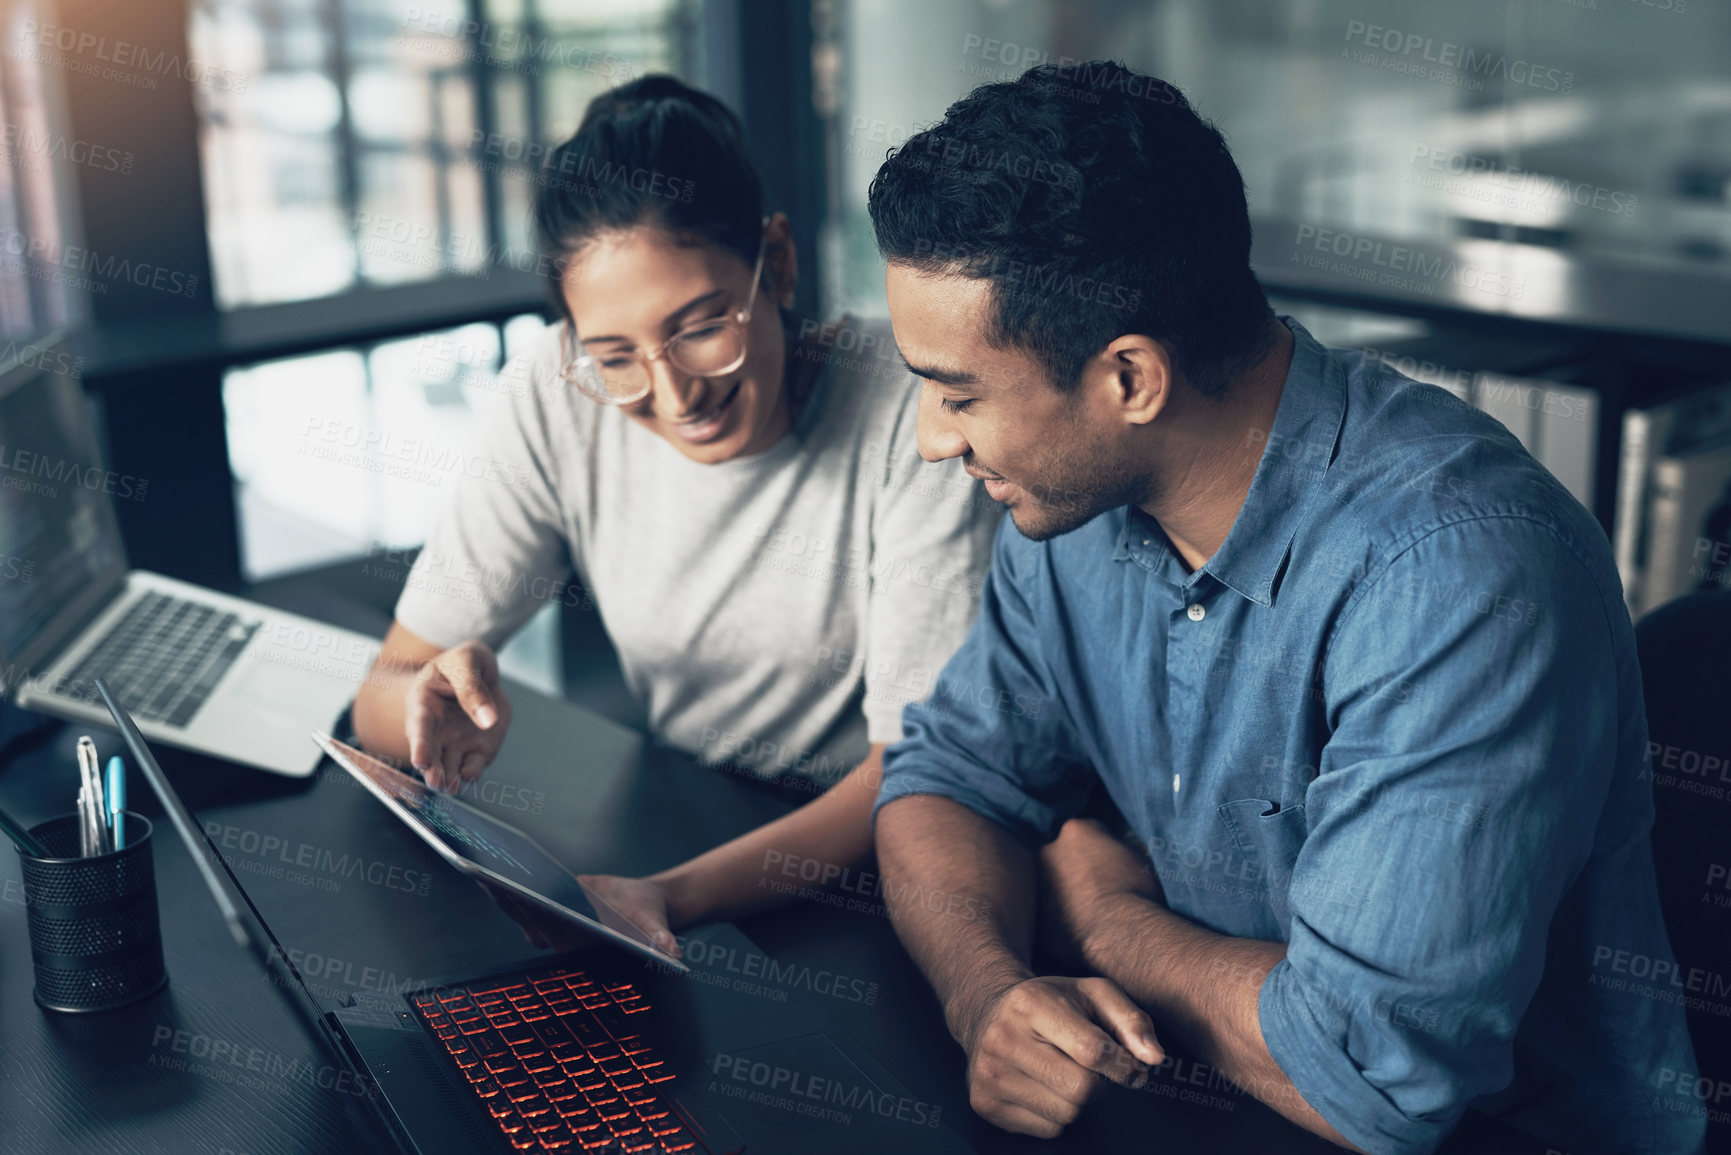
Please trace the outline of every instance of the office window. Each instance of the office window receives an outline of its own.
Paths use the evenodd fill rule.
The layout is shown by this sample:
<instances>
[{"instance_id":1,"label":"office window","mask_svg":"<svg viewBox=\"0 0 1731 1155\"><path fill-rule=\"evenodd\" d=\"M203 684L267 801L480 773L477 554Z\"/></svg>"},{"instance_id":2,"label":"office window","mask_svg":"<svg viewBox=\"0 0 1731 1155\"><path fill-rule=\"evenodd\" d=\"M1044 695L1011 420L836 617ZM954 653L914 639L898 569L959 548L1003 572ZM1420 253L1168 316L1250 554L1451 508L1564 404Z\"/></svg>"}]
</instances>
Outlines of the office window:
<instances>
[{"instance_id":1,"label":"office window","mask_svg":"<svg viewBox=\"0 0 1731 1155\"><path fill-rule=\"evenodd\" d=\"M362 347L342 348L229 370L222 382L229 455L235 478L244 577L253 582L359 555L416 546L423 541L471 455L476 418L506 398L511 382L498 374L506 358L525 349L545 323L530 314L498 326L478 323Z\"/></svg>"},{"instance_id":2,"label":"office window","mask_svg":"<svg viewBox=\"0 0 1731 1155\"><path fill-rule=\"evenodd\" d=\"M452 275L484 275L529 251L530 166L543 149L571 134L588 100L606 88L651 70L696 74L695 0L426 0L413 6L393 0L194 0L190 30L191 54L246 78L231 90L198 89L204 181L216 300L222 309L319 297L363 285L385 286Z\"/></svg>"},{"instance_id":3,"label":"office window","mask_svg":"<svg viewBox=\"0 0 1731 1155\"><path fill-rule=\"evenodd\" d=\"M9 6L3 16L4 53L0 55L0 337L27 339L67 325L81 312L74 285L44 254L60 253L74 240L66 235L66 224L73 218L65 203L73 181L66 168L81 151L80 143L69 139L57 77L37 60L25 28L38 21L34 4L22 3Z\"/></svg>"},{"instance_id":4,"label":"office window","mask_svg":"<svg viewBox=\"0 0 1731 1155\"><path fill-rule=\"evenodd\" d=\"M256 582L360 556L369 559L362 571L392 584L402 579L403 551L422 544L462 473L486 466L472 452L476 420L525 379L499 370L528 350L546 323L536 315L523 315L501 324L472 324L360 348L346 348L232 369L223 381L229 456L234 472L244 578ZM564 688L557 604L549 603L500 651L501 667L508 675L554 695Z\"/></svg>"},{"instance_id":5,"label":"office window","mask_svg":"<svg viewBox=\"0 0 1731 1155\"><path fill-rule=\"evenodd\" d=\"M1618 0L1513 0L1507 3L1440 4L1410 0L1035 0L1022 4L971 0L935 5L916 0L841 3L829 34L838 70L833 119L837 216L827 223L837 261L826 284L826 310L882 311L882 276L864 207L866 189L885 153L978 84L1015 78L1031 65L1111 57L1174 82L1224 134L1244 175L1253 219L1400 240L1455 242L1497 261L1516 261L1528 284L1527 303L1569 305L1558 273L1563 255L1731 273L1731 114L1726 107L1723 59L1731 12L1725 5L1633 4Z\"/></svg>"}]
</instances>

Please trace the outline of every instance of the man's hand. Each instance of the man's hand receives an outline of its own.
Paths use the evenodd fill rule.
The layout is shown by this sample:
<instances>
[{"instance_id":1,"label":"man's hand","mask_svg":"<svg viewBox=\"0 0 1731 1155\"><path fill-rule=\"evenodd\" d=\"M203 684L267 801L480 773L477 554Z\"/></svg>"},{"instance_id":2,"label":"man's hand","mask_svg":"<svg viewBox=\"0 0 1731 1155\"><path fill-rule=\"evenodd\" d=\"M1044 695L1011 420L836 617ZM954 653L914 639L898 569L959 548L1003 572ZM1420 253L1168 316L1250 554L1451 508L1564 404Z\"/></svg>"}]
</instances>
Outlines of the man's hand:
<instances>
[{"instance_id":1,"label":"man's hand","mask_svg":"<svg viewBox=\"0 0 1731 1155\"><path fill-rule=\"evenodd\" d=\"M1085 945L1108 898L1129 893L1163 905L1163 891L1139 855L1092 819L1067 820L1056 838L1040 851L1038 862L1038 935L1041 946L1055 957L1077 965L1084 963Z\"/></svg>"},{"instance_id":2,"label":"man's hand","mask_svg":"<svg viewBox=\"0 0 1731 1155\"><path fill-rule=\"evenodd\" d=\"M1149 1067L1165 1060L1149 1019L1117 986L1102 978L1035 977L1015 984L997 995L973 1024L961 1024L961 1040L967 1053L970 1106L986 1120L1005 1130L1045 1138L1055 1138L1099 1089L1102 1078L1137 1089L1147 1081Z\"/></svg>"},{"instance_id":3,"label":"man's hand","mask_svg":"<svg viewBox=\"0 0 1731 1155\"><path fill-rule=\"evenodd\" d=\"M880 868L896 929L910 954L932 982L952 1034L968 1055L970 1106L985 1119L1006 1130L1050 1138L1062 1132L1105 1079L1132 1086L1146 1080L1149 1066L1165 1060L1149 1019L1117 985L1103 978L1034 977L1029 967L1035 892L1033 855L1005 829L946 797L915 795L895 799L879 810L875 827ZM978 901L981 917L966 920L926 903L899 898L915 891L939 890Z\"/></svg>"},{"instance_id":4,"label":"man's hand","mask_svg":"<svg viewBox=\"0 0 1731 1155\"><path fill-rule=\"evenodd\" d=\"M440 653L421 667L410 684L403 713L411 761L432 788L445 790L460 789L464 782L475 780L498 753L510 721L511 707L500 686L496 658L489 647L473 639Z\"/></svg>"}]
</instances>

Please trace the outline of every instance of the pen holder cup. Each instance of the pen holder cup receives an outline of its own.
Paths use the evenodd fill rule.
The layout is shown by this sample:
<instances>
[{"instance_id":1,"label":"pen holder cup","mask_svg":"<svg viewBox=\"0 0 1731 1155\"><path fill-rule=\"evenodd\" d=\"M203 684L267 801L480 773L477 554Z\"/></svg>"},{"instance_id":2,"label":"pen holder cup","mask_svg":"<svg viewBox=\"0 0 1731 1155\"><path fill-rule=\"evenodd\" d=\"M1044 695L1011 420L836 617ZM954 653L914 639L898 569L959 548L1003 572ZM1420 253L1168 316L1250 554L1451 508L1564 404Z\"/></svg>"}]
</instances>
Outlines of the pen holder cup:
<instances>
[{"instance_id":1,"label":"pen holder cup","mask_svg":"<svg viewBox=\"0 0 1731 1155\"><path fill-rule=\"evenodd\" d=\"M151 843L152 825L146 818L128 811L125 816L126 847L100 856L78 857L80 829L77 815L48 820L30 830L54 857L38 858L20 853L34 972L36 1002L46 1009L74 1013L106 1010L134 1003L160 990L168 982L161 945Z\"/></svg>"}]
</instances>

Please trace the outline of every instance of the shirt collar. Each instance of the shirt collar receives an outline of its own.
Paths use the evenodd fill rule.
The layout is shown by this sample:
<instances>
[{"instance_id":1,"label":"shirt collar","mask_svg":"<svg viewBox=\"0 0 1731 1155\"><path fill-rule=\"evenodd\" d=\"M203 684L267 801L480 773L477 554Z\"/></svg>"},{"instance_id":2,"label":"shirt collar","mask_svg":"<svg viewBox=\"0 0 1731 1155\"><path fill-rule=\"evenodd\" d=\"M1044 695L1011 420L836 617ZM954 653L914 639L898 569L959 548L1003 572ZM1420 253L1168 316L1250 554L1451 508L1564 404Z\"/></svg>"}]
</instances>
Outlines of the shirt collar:
<instances>
[{"instance_id":1,"label":"shirt collar","mask_svg":"<svg viewBox=\"0 0 1731 1155\"><path fill-rule=\"evenodd\" d=\"M1297 530L1305 504L1335 456L1345 413L1345 370L1297 321L1281 316L1294 338L1292 357L1272 430L1247 430L1245 452L1261 454L1248 494L1224 542L1201 568L1248 599L1264 607L1272 604L1279 576Z\"/></svg>"}]
</instances>

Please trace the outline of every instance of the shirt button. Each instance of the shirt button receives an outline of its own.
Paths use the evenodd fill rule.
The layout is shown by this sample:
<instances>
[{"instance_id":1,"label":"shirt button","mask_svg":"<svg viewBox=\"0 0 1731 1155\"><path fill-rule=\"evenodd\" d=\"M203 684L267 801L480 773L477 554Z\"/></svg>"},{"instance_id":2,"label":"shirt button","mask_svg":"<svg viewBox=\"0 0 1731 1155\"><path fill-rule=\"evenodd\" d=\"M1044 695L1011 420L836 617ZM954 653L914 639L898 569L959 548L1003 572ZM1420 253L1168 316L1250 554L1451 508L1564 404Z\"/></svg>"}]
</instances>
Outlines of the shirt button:
<instances>
[{"instance_id":1,"label":"shirt button","mask_svg":"<svg viewBox=\"0 0 1731 1155\"><path fill-rule=\"evenodd\" d=\"M1188 605L1187 613L1190 620L1195 621L1201 621L1205 617L1206 611L1200 603Z\"/></svg>"},{"instance_id":2,"label":"shirt button","mask_svg":"<svg viewBox=\"0 0 1731 1155\"><path fill-rule=\"evenodd\" d=\"M1141 539L1141 545L1145 547L1151 545L1151 539L1146 537Z\"/></svg>"},{"instance_id":3,"label":"shirt button","mask_svg":"<svg viewBox=\"0 0 1731 1155\"><path fill-rule=\"evenodd\" d=\"M1181 783L1180 774L1175 773L1172 782L1172 787L1175 793L1179 791Z\"/></svg>"}]
</instances>

